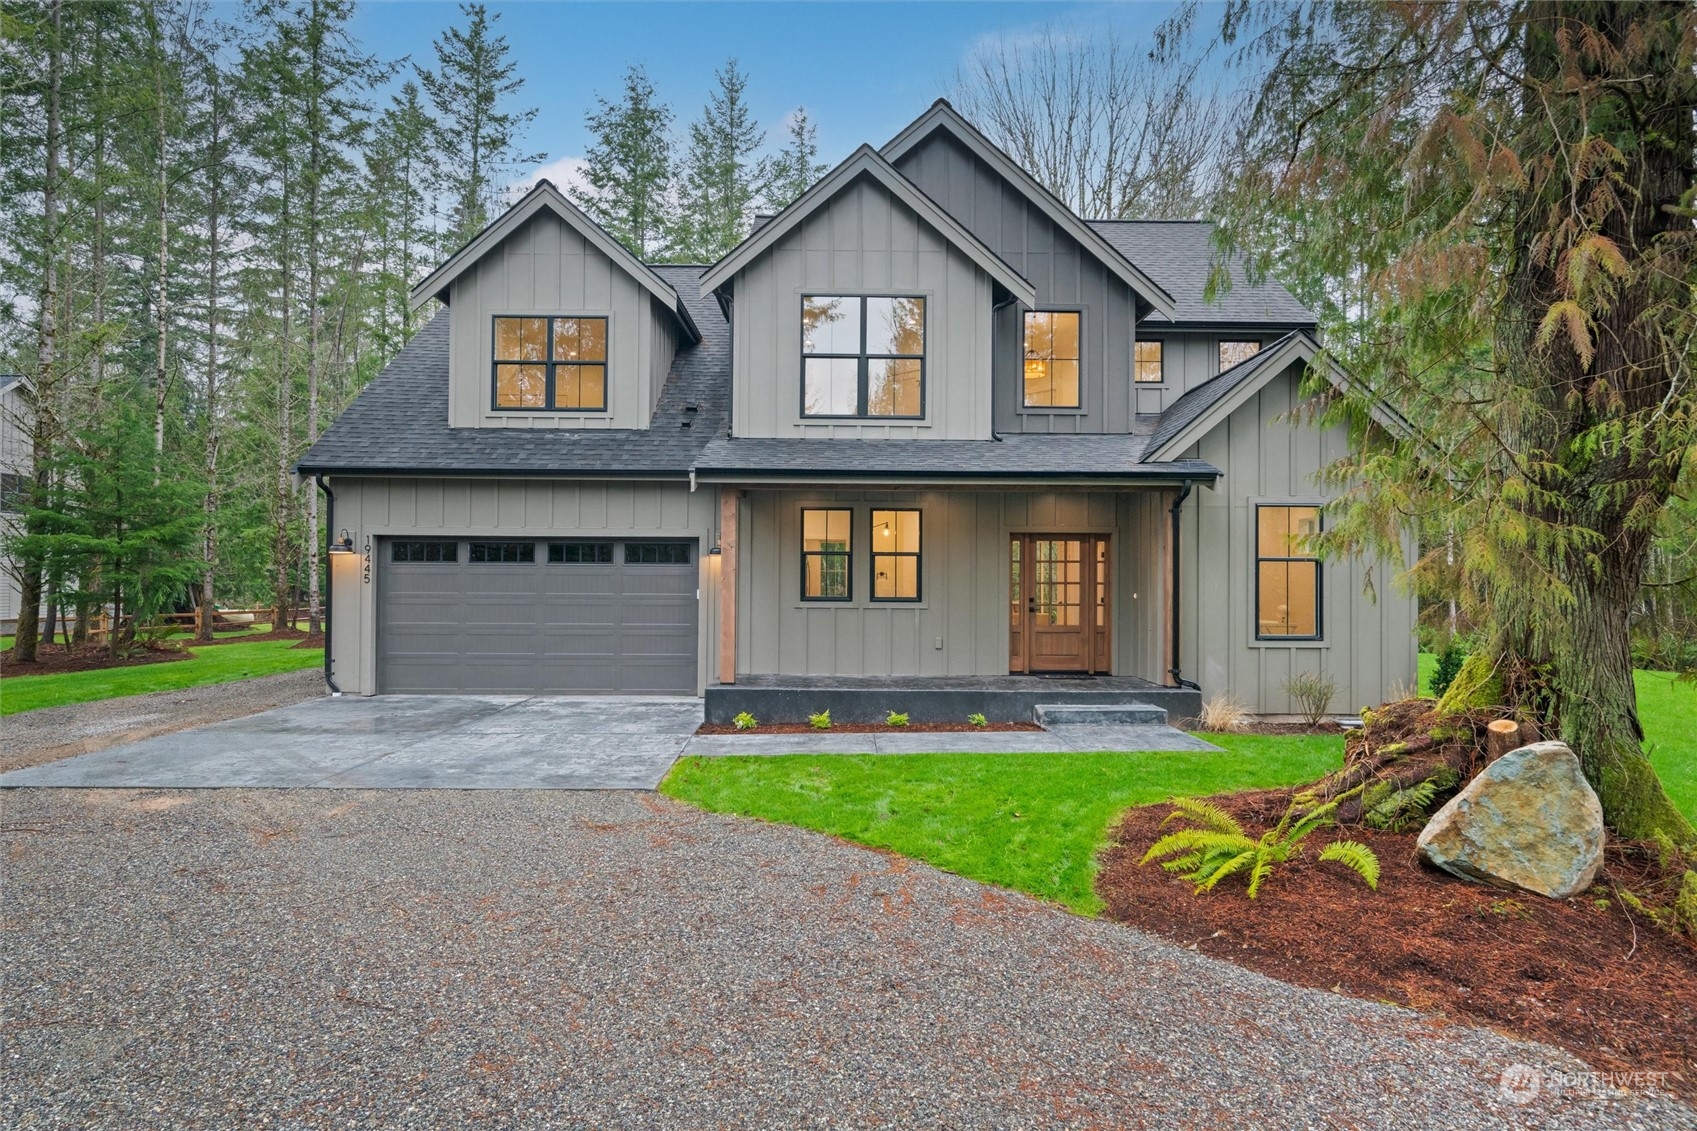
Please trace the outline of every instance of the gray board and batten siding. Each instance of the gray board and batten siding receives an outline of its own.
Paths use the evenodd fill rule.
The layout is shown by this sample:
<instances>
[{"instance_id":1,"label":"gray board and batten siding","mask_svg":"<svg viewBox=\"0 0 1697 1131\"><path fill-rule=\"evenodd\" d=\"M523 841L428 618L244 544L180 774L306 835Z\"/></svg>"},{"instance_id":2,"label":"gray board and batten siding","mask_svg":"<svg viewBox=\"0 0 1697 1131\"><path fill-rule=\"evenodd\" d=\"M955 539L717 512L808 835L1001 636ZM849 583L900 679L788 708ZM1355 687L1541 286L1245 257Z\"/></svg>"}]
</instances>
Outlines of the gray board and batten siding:
<instances>
[{"instance_id":1,"label":"gray board and batten siding","mask_svg":"<svg viewBox=\"0 0 1697 1131\"><path fill-rule=\"evenodd\" d=\"M984 375L990 370L992 281L986 272L874 178L862 175L849 183L743 268L736 279L733 305L732 432L739 437L990 439L991 429L990 389ZM924 416L918 419L805 417L802 412L802 296L885 295L925 298Z\"/></svg>"}]
</instances>

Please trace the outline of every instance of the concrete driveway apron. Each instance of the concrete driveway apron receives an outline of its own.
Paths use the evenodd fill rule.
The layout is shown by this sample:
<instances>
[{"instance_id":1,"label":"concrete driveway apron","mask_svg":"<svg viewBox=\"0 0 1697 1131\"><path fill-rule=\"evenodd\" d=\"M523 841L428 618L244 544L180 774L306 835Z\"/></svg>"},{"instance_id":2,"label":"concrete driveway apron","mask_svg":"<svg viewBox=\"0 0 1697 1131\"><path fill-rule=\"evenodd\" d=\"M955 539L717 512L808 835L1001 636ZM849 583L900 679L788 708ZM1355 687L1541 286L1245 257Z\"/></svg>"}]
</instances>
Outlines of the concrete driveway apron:
<instances>
[{"instance_id":1,"label":"concrete driveway apron","mask_svg":"<svg viewBox=\"0 0 1697 1131\"><path fill-rule=\"evenodd\" d=\"M700 699L640 696L346 696L316 700L0 775L0 787L197 788L590 789L654 789L703 718Z\"/></svg>"}]
</instances>

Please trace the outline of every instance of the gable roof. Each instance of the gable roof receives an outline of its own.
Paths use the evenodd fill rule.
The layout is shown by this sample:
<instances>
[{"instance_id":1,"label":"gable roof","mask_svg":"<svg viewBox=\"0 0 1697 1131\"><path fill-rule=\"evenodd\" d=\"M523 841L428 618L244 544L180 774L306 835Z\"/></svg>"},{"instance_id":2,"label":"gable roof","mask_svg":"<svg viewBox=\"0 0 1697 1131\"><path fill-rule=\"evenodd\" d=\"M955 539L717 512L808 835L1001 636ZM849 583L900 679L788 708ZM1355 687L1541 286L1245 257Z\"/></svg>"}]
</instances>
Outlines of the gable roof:
<instances>
[{"instance_id":1,"label":"gable roof","mask_svg":"<svg viewBox=\"0 0 1697 1131\"><path fill-rule=\"evenodd\" d=\"M939 232L1025 305L1036 305L1035 287L987 245L898 172L876 149L864 144L777 215L760 226L703 274L699 284L704 293L718 290L762 252L861 176L872 178Z\"/></svg>"},{"instance_id":2,"label":"gable roof","mask_svg":"<svg viewBox=\"0 0 1697 1131\"><path fill-rule=\"evenodd\" d=\"M1174 302L1170 293L1074 212L943 99L938 99L931 108L889 141L880 152L892 163L939 129L945 130L997 173L1021 190L1048 218L1089 251L1159 313L1171 319L1174 315Z\"/></svg>"},{"instance_id":3,"label":"gable roof","mask_svg":"<svg viewBox=\"0 0 1697 1131\"><path fill-rule=\"evenodd\" d=\"M700 330L675 287L616 240L544 178L538 181L526 195L483 228L411 290L410 305L414 311L434 296L445 302L449 286L474 263L538 213L548 210L581 235L676 315L680 323L693 341L700 340Z\"/></svg>"},{"instance_id":4,"label":"gable roof","mask_svg":"<svg viewBox=\"0 0 1697 1131\"><path fill-rule=\"evenodd\" d=\"M729 330L710 296L699 295L694 284L701 266L664 265L653 269L683 300L705 332L695 344L684 344L674 357L647 429L451 428L448 421L450 307L436 315L370 383L296 465L299 472L333 474L613 478L618 477L686 478L697 454L712 436L724 433L728 417Z\"/></svg>"},{"instance_id":5,"label":"gable roof","mask_svg":"<svg viewBox=\"0 0 1697 1131\"><path fill-rule=\"evenodd\" d=\"M1316 324L1318 318L1278 282L1270 277L1252 285L1247 281L1240 256L1221 257L1213 242L1213 224L1206 221L1094 220L1087 223L1173 295L1175 310L1166 320L1175 323L1250 323L1304 328ZM1208 282L1216 263L1228 270L1232 286L1219 292L1211 302L1206 297ZM1159 327L1164 318L1152 314L1145 323Z\"/></svg>"},{"instance_id":6,"label":"gable roof","mask_svg":"<svg viewBox=\"0 0 1697 1131\"><path fill-rule=\"evenodd\" d=\"M1394 409L1361 388L1356 380L1323 351L1318 341L1304 329L1290 332L1252 356L1183 394L1160 415L1142 458L1149 463L1174 460L1243 405L1249 398L1294 364L1315 365L1338 390L1366 397L1373 420L1399 436L1409 436L1412 427Z\"/></svg>"}]
</instances>

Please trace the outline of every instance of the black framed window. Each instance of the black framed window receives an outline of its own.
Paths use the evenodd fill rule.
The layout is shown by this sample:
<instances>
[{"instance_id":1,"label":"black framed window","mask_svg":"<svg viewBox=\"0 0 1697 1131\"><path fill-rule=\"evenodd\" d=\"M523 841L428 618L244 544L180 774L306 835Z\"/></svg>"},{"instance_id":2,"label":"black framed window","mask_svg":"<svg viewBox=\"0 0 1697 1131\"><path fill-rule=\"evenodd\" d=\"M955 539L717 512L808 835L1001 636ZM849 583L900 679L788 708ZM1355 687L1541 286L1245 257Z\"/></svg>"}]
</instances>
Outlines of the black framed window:
<instances>
[{"instance_id":1,"label":"black framed window","mask_svg":"<svg viewBox=\"0 0 1697 1131\"><path fill-rule=\"evenodd\" d=\"M505 411L605 411L607 407L607 317L598 316L494 316L492 407Z\"/></svg>"},{"instance_id":2,"label":"black framed window","mask_svg":"<svg viewBox=\"0 0 1697 1131\"><path fill-rule=\"evenodd\" d=\"M555 564L608 564L613 562L613 542L559 542L547 544L547 562Z\"/></svg>"},{"instance_id":3,"label":"black framed window","mask_svg":"<svg viewBox=\"0 0 1697 1131\"><path fill-rule=\"evenodd\" d=\"M921 547L921 512L916 509L874 509L871 513L870 546L872 566L872 600L877 601L917 601L921 599L922 568Z\"/></svg>"},{"instance_id":4,"label":"black framed window","mask_svg":"<svg viewBox=\"0 0 1697 1131\"><path fill-rule=\"evenodd\" d=\"M1257 340L1221 340L1218 345L1219 361L1219 368L1222 372L1260 353L1261 343Z\"/></svg>"},{"instance_id":5,"label":"black framed window","mask_svg":"<svg viewBox=\"0 0 1697 1131\"><path fill-rule=\"evenodd\" d=\"M924 415L925 298L917 296L808 296L802 297L802 416L918 418Z\"/></svg>"},{"instance_id":6,"label":"black framed window","mask_svg":"<svg viewBox=\"0 0 1697 1131\"><path fill-rule=\"evenodd\" d=\"M692 559L692 544L688 542L626 542L624 549L624 559L627 564L665 564L688 565Z\"/></svg>"},{"instance_id":7,"label":"black framed window","mask_svg":"<svg viewBox=\"0 0 1697 1131\"><path fill-rule=\"evenodd\" d=\"M1138 383L1159 383L1164 381L1164 342L1158 339L1151 340L1137 340L1134 345L1134 380Z\"/></svg>"},{"instance_id":8,"label":"black framed window","mask_svg":"<svg viewBox=\"0 0 1697 1131\"><path fill-rule=\"evenodd\" d=\"M457 561L458 542L453 541L395 541L391 543L391 562L452 563Z\"/></svg>"},{"instance_id":9,"label":"black framed window","mask_svg":"<svg viewBox=\"0 0 1697 1131\"><path fill-rule=\"evenodd\" d=\"M1029 408L1081 408L1081 313L1076 311L1027 311L1024 317L1023 351L1024 361L1023 388L1023 406Z\"/></svg>"},{"instance_id":10,"label":"black framed window","mask_svg":"<svg viewBox=\"0 0 1697 1131\"><path fill-rule=\"evenodd\" d=\"M31 478L15 472L0 473L0 510L9 513L22 513L27 502Z\"/></svg>"},{"instance_id":11,"label":"black framed window","mask_svg":"<svg viewBox=\"0 0 1697 1131\"><path fill-rule=\"evenodd\" d=\"M852 509L803 509L802 514L802 595L803 600L848 601L852 597L851 574L852 552L851 537Z\"/></svg>"},{"instance_id":12,"label":"black framed window","mask_svg":"<svg viewBox=\"0 0 1697 1131\"><path fill-rule=\"evenodd\" d=\"M1257 505L1256 510L1256 614L1258 639L1320 639L1322 635L1321 567L1318 558L1312 553L1307 540L1321 531L1321 516L1319 506Z\"/></svg>"},{"instance_id":13,"label":"black framed window","mask_svg":"<svg viewBox=\"0 0 1697 1131\"><path fill-rule=\"evenodd\" d=\"M535 542L499 541L474 541L469 544L468 562L480 564L509 563L527 564L536 562L536 546Z\"/></svg>"}]
</instances>

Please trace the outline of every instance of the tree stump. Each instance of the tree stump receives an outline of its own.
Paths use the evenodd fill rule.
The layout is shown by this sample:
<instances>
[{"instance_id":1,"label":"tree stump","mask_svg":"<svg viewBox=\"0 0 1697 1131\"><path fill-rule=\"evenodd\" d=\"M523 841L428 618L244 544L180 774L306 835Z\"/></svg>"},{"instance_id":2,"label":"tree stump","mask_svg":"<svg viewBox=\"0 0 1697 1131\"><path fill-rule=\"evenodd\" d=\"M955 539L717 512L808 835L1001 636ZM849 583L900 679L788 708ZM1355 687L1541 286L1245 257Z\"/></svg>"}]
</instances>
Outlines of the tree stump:
<instances>
[{"instance_id":1,"label":"tree stump","mask_svg":"<svg viewBox=\"0 0 1697 1131\"><path fill-rule=\"evenodd\" d=\"M1523 745L1520 726L1515 720L1499 719L1487 724L1486 747L1487 761L1494 761L1501 756Z\"/></svg>"}]
</instances>

